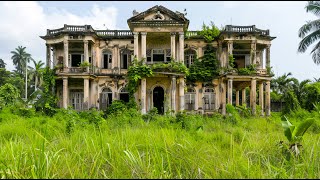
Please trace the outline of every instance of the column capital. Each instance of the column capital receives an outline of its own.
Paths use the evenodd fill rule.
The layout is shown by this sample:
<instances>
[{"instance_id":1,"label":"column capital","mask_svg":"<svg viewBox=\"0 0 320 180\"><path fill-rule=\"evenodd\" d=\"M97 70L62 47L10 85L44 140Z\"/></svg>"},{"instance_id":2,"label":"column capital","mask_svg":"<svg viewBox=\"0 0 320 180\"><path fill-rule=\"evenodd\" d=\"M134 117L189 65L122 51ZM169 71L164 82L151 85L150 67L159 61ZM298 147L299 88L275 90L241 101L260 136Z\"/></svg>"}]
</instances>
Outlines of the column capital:
<instances>
[{"instance_id":1,"label":"column capital","mask_svg":"<svg viewBox=\"0 0 320 180\"><path fill-rule=\"evenodd\" d=\"M61 78L64 80L68 80L68 78L69 77L65 76Z\"/></svg>"},{"instance_id":2,"label":"column capital","mask_svg":"<svg viewBox=\"0 0 320 180\"><path fill-rule=\"evenodd\" d=\"M266 83L265 81L266 85L270 85L270 81L266 81Z\"/></svg>"},{"instance_id":3,"label":"column capital","mask_svg":"<svg viewBox=\"0 0 320 180\"><path fill-rule=\"evenodd\" d=\"M134 34L135 36L140 34L138 33L140 32L133 32L133 36Z\"/></svg>"},{"instance_id":4,"label":"column capital","mask_svg":"<svg viewBox=\"0 0 320 180\"><path fill-rule=\"evenodd\" d=\"M66 39L64 39L63 42L64 44L68 44L68 40Z\"/></svg>"},{"instance_id":5,"label":"column capital","mask_svg":"<svg viewBox=\"0 0 320 180\"><path fill-rule=\"evenodd\" d=\"M82 41L86 44L88 44L88 40L84 40Z\"/></svg>"},{"instance_id":6,"label":"column capital","mask_svg":"<svg viewBox=\"0 0 320 180\"><path fill-rule=\"evenodd\" d=\"M175 36L176 34L176 32L170 32L171 37L172 36Z\"/></svg>"},{"instance_id":7,"label":"column capital","mask_svg":"<svg viewBox=\"0 0 320 180\"><path fill-rule=\"evenodd\" d=\"M257 42L257 40L251 40L251 44L256 44Z\"/></svg>"},{"instance_id":8,"label":"column capital","mask_svg":"<svg viewBox=\"0 0 320 180\"><path fill-rule=\"evenodd\" d=\"M147 35L147 32L140 32L141 35Z\"/></svg>"},{"instance_id":9,"label":"column capital","mask_svg":"<svg viewBox=\"0 0 320 180\"><path fill-rule=\"evenodd\" d=\"M179 36L184 36L184 32L179 32L179 34L178 32Z\"/></svg>"},{"instance_id":10,"label":"column capital","mask_svg":"<svg viewBox=\"0 0 320 180\"><path fill-rule=\"evenodd\" d=\"M266 47L266 48L270 48L271 46L271 44L267 44Z\"/></svg>"},{"instance_id":11,"label":"column capital","mask_svg":"<svg viewBox=\"0 0 320 180\"><path fill-rule=\"evenodd\" d=\"M227 43L229 44L233 43L233 40L228 40Z\"/></svg>"}]
</instances>

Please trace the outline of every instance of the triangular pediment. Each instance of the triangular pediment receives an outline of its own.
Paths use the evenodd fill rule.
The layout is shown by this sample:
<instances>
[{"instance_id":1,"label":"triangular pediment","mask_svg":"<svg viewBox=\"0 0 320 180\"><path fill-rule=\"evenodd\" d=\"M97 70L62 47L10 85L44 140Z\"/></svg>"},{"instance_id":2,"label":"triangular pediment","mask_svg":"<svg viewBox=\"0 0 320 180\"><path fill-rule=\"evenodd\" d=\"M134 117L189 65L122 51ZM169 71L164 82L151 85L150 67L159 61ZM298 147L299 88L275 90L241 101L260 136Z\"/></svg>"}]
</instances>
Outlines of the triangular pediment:
<instances>
[{"instance_id":1,"label":"triangular pediment","mask_svg":"<svg viewBox=\"0 0 320 180\"><path fill-rule=\"evenodd\" d=\"M174 12L160 5L160 6L157 5L145 11L140 13L134 12L133 16L127 20L128 24L131 30L132 23L133 24L137 24L146 22L151 23L154 21L155 22L163 22L163 24L169 23L176 24L183 24L185 28L187 28L189 24L189 20L186 18L185 17L183 13L178 12Z\"/></svg>"}]
</instances>

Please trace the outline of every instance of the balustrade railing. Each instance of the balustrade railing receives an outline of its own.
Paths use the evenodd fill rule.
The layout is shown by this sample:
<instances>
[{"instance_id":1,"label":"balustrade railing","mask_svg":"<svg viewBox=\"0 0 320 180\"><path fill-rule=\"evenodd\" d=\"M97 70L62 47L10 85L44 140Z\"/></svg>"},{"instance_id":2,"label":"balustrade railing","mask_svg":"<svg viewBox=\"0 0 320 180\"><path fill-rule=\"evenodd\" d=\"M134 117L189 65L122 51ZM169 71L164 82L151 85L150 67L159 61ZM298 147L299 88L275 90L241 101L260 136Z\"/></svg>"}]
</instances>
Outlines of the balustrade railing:
<instances>
[{"instance_id":1,"label":"balustrade railing","mask_svg":"<svg viewBox=\"0 0 320 180\"><path fill-rule=\"evenodd\" d=\"M254 32L259 33L263 35L269 35L269 30L262 30L255 27L255 25L249 26L238 26L226 25L225 30L227 32Z\"/></svg>"}]
</instances>

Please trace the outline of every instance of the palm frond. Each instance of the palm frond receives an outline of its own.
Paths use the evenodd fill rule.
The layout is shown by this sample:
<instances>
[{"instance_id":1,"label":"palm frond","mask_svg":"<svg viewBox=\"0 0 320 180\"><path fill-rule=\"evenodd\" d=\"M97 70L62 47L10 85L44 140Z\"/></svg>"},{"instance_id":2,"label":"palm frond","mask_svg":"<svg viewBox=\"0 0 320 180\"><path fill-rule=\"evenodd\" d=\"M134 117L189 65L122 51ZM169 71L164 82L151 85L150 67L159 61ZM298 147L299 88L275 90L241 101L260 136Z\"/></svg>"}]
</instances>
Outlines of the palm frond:
<instances>
[{"instance_id":1,"label":"palm frond","mask_svg":"<svg viewBox=\"0 0 320 180\"><path fill-rule=\"evenodd\" d=\"M320 29L319 29L315 31L305 37L300 41L298 49L298 52L305 52L309 46L315 42L316 40L320 39Z\"/></svg>"},{"instance_id":2,"label":"palm frond","mask_svg":"<svg viewBox=\"0 0 320 180\"><path fill-rule=\"evenodd\" d=\"M317 16L320 16L320 2L318 1L309 1L305 8L306 10L306 12L311 12Z\"/></svg>"},{"instance_id":3,"label":"palm frond","mask_svg":"<svg viewBox=\"0 0 320 180\"><path fill-rule=\"evenodd\" d=\"M316 30L320 28L320 19L316 19L318 20L309 21L300 28L298 32L298 36L301 38L303 38L310 32Z\"/></svg>"}]
</instances>

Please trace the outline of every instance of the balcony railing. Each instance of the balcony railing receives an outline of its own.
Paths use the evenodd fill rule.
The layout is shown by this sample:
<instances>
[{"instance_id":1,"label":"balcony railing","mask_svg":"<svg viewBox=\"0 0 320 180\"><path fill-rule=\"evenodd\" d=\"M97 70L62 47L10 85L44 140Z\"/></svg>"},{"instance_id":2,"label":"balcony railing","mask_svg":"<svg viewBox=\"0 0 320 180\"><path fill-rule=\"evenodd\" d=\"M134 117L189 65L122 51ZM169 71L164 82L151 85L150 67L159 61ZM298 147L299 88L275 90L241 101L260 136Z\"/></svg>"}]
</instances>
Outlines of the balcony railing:
<instances>
[{"instance_id":1,"label":"balcony railing","mask_svg":"<svg viewBox=\"0 0 320 180\"><path fill-rule=\"evenodd\" d=\"M249 32L257 33L263 35L269 35L269 30L262 30L255 27L255 25L249 26L237 26L227 25L226 24L224 32L225 31L226 32L240 32L238 33L244 32L251 33Z\"/></svg>"}]
</instances>

